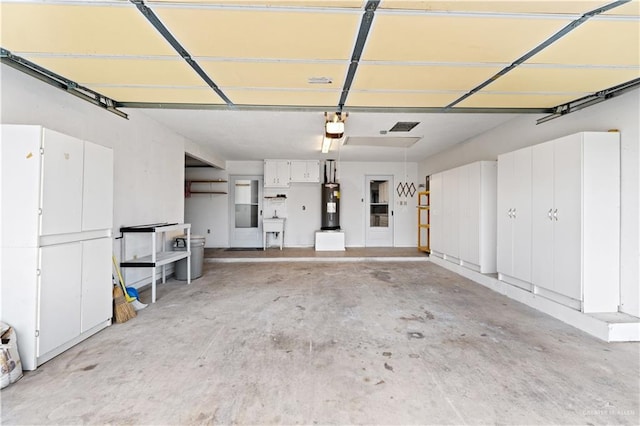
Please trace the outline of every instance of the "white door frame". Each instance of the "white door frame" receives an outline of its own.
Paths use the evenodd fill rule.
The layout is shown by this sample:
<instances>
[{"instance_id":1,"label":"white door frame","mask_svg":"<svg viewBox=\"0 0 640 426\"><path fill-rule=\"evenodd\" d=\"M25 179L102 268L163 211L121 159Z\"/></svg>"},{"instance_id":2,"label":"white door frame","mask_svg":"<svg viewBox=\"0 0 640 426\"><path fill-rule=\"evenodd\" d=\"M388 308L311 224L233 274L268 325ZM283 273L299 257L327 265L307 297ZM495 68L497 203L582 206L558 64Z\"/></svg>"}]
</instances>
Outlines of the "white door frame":
<instances>
[{"instance_id":1,"label":"white door frame","mask_svg":"<svg viewBox=\"0 0 640 426\"><path fill-rule=\"evenodd\" d=\"M262 248L262 222L263 200L263 176L257 175L229 175L229 246L236 248ZM257 181L257 201L250 203L256 205L257 220L256 227L240 228L236 228L236 180L246 180Z\"/></svg>"},{"instance_id":2,"label":"white door frame","mask_svg":"<svg viewBox=\"0 0 640 426\"><path fill-rule=\"evenodd\" d=\"M365 247L394 247L394 242L394 176L392 175L366 175L364 184L365 196ZM389 183L386 193L389 200L381 200L387 202L388 205L387 226L371 226L371 181L388 181Z\"/></svg>"}]
</instances>

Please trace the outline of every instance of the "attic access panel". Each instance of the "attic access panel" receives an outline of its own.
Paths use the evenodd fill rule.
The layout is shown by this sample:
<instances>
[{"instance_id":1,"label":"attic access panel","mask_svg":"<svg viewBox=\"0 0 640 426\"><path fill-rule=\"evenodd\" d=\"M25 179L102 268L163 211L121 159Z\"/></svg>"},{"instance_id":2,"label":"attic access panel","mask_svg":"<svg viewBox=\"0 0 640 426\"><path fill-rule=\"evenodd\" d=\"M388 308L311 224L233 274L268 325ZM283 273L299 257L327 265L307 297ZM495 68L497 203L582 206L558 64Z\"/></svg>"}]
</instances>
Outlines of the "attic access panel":
<instances>
[{"instance_id":1,"label":"attic access panel","mask_svg":"<svg viewBox=\"0 0 640 426\"><path fill-rule=\"evenodd\" d=\"M401 148L408 148L412 146L422 138L422 136L418 137L372 137L352 136L348 136L342 146L365 146L378 147Z\"/></svg>"}]
</instances>

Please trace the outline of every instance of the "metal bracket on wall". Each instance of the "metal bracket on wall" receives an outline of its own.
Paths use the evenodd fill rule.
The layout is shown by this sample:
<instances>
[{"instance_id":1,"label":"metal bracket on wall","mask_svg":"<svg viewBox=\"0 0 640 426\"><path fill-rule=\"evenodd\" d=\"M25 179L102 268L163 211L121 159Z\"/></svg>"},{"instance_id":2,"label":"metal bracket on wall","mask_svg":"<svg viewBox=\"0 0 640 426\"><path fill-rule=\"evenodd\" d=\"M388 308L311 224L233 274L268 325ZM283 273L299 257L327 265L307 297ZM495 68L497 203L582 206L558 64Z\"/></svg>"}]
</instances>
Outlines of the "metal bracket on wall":
<instances>
[{"instance_id":1,"label":"metal bracket on wall","mask_svg":"<svg viewBox=\"0 0 640 426\"><path fill-rule=\"evenodd\" d=\"M47 69L19 56L13 54L9 51L0 47L0 62L53 86L65 91L79 98L91 103L123 118L128 119L128 115L116 108L116 101L90 89L80 85L76 82L68 79Z\"/></svg>"},{"instance_id":2,"label":"metal bracket on wall","mask_svg":"<svg viewBox=\"0 0 640 426\"><path fill-rule=\"evenodd\" d=\"M572 101L555 107L553 113L537 120L536 124L541 124L570 113L578 111L587 107L591 106L640 87L640 78L637 78L630 81L595 93Z\"/></svg>"}]
</instances>

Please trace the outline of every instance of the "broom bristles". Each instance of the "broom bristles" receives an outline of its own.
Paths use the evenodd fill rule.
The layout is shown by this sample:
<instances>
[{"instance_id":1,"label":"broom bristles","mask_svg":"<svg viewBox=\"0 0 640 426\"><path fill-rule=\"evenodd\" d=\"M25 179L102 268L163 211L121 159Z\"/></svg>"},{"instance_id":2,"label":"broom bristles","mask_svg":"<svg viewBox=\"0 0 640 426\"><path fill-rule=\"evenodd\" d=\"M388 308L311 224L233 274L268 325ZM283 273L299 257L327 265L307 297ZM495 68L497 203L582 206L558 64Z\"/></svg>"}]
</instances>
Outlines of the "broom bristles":
<instances>
[{"instance_id":1,"label":"broom bristles","mask_svg":"<svg viewBox=\"0 0 640 426\"><path fill-rule=\"evenodd\" d=\"M114 310L114 315L116 323L123 323L137 316L135 309L126 301L122 288L117 285L113 287Z\"/></svg>"}]
</instances>

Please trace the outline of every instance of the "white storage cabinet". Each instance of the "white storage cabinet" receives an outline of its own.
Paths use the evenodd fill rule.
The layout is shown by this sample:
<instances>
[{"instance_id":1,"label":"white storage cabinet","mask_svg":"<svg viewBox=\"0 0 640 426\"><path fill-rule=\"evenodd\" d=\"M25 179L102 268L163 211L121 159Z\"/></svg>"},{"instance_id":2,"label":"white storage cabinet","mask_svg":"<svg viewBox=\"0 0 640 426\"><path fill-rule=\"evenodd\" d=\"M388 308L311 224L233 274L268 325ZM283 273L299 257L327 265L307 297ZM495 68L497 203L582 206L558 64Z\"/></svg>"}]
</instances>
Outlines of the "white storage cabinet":
<instances>
[{"instance_id":1,"label":"white storage cabinet","mask_svg":"<svg viewBox=\"0 0 640 426\"><path fill-rule=\"evenodd\" d=\"M288 188L290 185L290 160L264 160L264 188Z\"/></svg>"},{"instance_id":2,"label":"white storage cabinet","mask_svg":"<svg viewBox=\"0 0 640 426\"><path fill-rule=\"evenodd\" d=\"M0 146L2 170L2 257L1 261L2 319L14 327L18 335L20 356L25 370L31 370L110 324L112 315L111 255L112 251L111 233L113 204L113 155L111 149L80 140L39 126L19 125L2 125L2 142Z\"/></svg>"},{"instance_id":3,"label":"white storage cabinet","mask_svg":"<svg viewBox=\"0 0 640 426\"><path fill-rule=\"evenodd\" d=\"M613 132L584 132L534 146L532 150L532 282L536 293L585 312L617 312L619 303L620 179L619 133Z\"/></svg>"},{"instance_id":4,"label":"white storage cabinet","mask_svg":"<svg viewBox=\"0 0 640 426\"><path fill-rule=\"evenodd\" d=\"M496 237L496 161L480 161L432 175L430 179L431 211L431 254L445 259L482 273L496 273L496 257L495 253Z\"/></svg>"},{"instance_id":5,"label":"white storage cabinet","mask_svg":"<svg viewBox=\"0 0 640 426\"><path fill-rule=\"evenodd\" d=\"M320 183L320 160L290 160L290 183Z\"/></svg>"},{"instance_id":6,"label":"white storage cabinet","mask_svg":"<svg viewBox=\"0 0 640 426\"><path fill-rule=\"evenodd\" d=\"M532 291L531 264L531 243L532 233L531 214L532 192L532 148L528 147L498 156L498 171L497 256L497 268L499 279L529 291Z\"/></svg>"}]
</instances>

